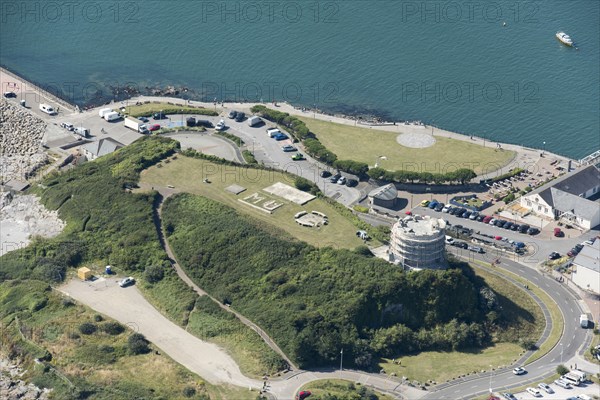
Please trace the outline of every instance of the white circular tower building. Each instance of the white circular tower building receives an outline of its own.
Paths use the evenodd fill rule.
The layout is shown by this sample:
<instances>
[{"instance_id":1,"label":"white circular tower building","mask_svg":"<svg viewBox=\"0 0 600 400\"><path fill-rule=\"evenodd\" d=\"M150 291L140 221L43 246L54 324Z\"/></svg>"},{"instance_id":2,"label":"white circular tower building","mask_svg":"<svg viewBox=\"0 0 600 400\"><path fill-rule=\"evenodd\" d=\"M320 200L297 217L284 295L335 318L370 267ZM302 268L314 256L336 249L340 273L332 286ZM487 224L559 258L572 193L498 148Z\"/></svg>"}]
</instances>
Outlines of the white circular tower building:
<instances>
[{"instance_id":1,"label":"white circular tower building","mask_svg":"<svg viewBox=\"0 0 600 400\"><path fill-rule=\"evenodd\" d=\"M390 249L390 254L395 262L407 269L443 269L447 268L447 263L445 253L445 230L446 224L444 220L427 216L413 215L415 216L407 216L397 221L392 228L391 232Z\"/></svg>"}]
</instances>

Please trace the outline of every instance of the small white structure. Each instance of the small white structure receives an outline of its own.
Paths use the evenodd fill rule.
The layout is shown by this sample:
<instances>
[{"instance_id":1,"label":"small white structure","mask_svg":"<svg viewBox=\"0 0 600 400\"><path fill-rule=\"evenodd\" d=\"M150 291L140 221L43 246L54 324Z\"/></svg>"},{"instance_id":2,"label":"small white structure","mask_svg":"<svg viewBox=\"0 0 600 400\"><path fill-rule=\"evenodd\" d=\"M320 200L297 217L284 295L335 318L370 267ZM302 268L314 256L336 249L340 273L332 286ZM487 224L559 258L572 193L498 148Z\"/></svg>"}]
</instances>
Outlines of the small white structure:
<instances>
[{"instance_id":1,"label":"small white structure","mask_svg":"<svg viewBox=\"0 0 600 400\"><path fill-rule=\"evenodd\" d=\"M47 104L43 103L39 105L39 109L43 112L50 115L55 115L56 113L56 112L53 107Z\"/></svg>"},{"instance_id":2,"label":"small white structure","mask_svg":"<svg viewBox=\"0 0 600 400\"><path fill-rule=\"evenodd\" d=\"M416 270L425 269L445 269L447 265L445 254L445 230L446 224L444 220L427 216L423 217L417 215L412 216L407 216L397 221L392 228L391 233L390 250L390 254L395 262L402 265L406 269L412 269Z\"/></svg>"},{"instance_id":3,"label":"small white structure","mask_svg":"<svg viewBox=\"0 0 600 400\"><path fill-rule=\"evenodd\" d=\"M575 258L572 263L572 271L571 278L574 283L581 288L596 295L600 295L600 239L596 239L592 245L585 245L580 252Z\"/></svg>"}]
</instances>

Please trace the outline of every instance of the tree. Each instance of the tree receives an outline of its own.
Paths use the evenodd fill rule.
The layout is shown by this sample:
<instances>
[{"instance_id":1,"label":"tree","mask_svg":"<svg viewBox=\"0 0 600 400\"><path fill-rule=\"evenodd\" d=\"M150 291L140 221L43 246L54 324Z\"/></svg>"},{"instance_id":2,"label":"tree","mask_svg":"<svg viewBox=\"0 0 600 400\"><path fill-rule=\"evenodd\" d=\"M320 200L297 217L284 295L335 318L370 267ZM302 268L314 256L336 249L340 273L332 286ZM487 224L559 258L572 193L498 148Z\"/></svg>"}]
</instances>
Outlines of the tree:
<instances>
[{"instance_id":1,"label":"tree","mask_svg":"<svg viewBox=\"0 0 600 400\"><path fill-rule=\"evenodd\" d=\"M90 335L96 332L97 328L95 324L89 322L85 322L79 326L79 330L81 333L86 335Z\"/></svg>"},{"instance_id":2,"label":"tree","mask_svg":"<svg viewBox=\"0 0 600 400\"><path fill-rule=\"evenodd\" d=\"M464 184L469 181L473 179L477 176L473 170L464 168L463 169L459 169L453 172L452 174L456 181L461 182L459 183Z\"/></svg>"},{"instance_id":3,"label":"tree","mask_svg":"<svg viewBox=\"0 0 600 400\"><path fill-rule=\"evenodd\" d=\"M156 283L162 280L164 276L164 267L155 265L151 265L146 267L144 274L144 276L147 282L152 283Z\"/></svg>"},{"instance_id":4,"label":"tree","mask_svg":"<svg viewBox=\"0 0 600 400\"><path fill-rule=\"evenodd\" d=\"M117 322L111 322L107 322L106 323L102 325L101 329L106 333L107 333L111 335L117 335L121 334L125 330L124 326Z\"/></svg>"}]
</instances>

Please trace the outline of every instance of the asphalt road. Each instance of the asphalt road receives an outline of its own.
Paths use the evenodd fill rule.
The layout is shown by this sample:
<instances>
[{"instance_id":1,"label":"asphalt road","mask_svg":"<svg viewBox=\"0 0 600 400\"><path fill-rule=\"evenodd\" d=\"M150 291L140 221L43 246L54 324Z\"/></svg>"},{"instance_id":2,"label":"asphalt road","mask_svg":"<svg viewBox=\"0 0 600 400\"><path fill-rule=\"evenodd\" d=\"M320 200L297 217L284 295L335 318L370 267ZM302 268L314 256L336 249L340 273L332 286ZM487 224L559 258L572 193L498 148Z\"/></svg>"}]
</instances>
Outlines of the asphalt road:
<instances>
[{"instance_id":1,"label":"asphalt road","mask_svg":"<svg viewBox=\"0 0 600 400\"><path fill-rule=\"evenodd\" d=\"M508 259L502 259L500 267L512 272L528 280L546 292L557 304L565 320L565 328L560 342L549 353L525 367L527 371L526 375L517 376L512 373L512 368L495 371L492 378L492 390L497 391L508 391L508 389L540 381L544 378L554 373L557 365L564 363L586 350L591 340L591 330L582 329L579 325L579 316L583 312L579 300L564 284L547 275L543 275L535 270ZM490 373L458 380L449 385L440 385L440 389L427 395L426 399L439 399L443 398L464 399L476 397L489 392L490 378ZM477 254L460 249L452 249L458 255L473 259L473 257L484 261L488 261L485 255Z\"/></svg>"}]
</instances>

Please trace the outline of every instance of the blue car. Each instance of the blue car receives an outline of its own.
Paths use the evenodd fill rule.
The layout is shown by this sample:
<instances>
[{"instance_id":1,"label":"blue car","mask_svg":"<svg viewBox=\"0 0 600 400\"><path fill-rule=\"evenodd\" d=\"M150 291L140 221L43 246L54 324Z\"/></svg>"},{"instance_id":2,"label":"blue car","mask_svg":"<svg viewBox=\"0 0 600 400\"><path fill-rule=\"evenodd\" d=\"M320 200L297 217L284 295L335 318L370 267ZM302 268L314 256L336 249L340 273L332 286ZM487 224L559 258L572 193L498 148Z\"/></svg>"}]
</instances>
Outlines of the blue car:
<instances>
[{"instance_id":1,"label":"blue car","mask_svg":"<svg viewBox=\"0 0 600 400\"><path fill-rule=\"evenodd\" d=\"M149 122L149 119L145 117L141 116L143 117L140 117L137 119L145 123Z\"/></svg>"},{"instance_id":2,"label":"blue car","mask_svg":"<svg viewBox=\"0 0 600 400\"><path fill-rule=\"evenodd\" d=\"M288 136L284 134L280 133L278 134L276 134L273 138L278 141L284 140L289 138L288 137Z\"/></svg>"},{"instance_id":3,"label":"blue car","mask_svg":"<svg viewBox=\"0 0 600 400\"><path fill-rule=\"evenodd\" d=\"M433 209L440 203L436 200L433 200L429 203L428 208Z\"/></svg>"}]
</instances>

